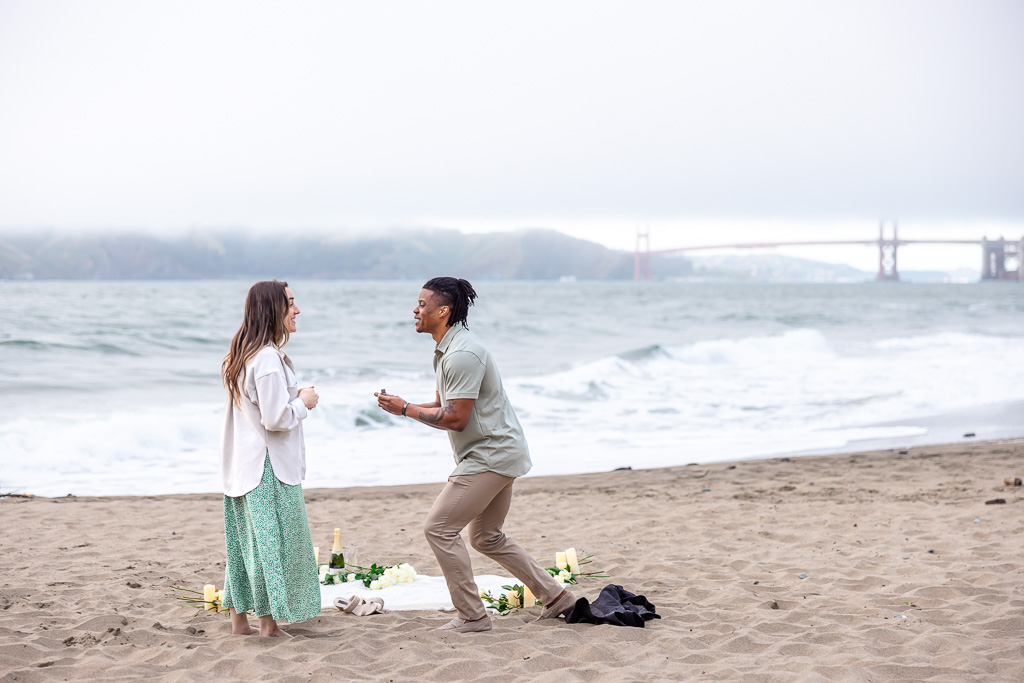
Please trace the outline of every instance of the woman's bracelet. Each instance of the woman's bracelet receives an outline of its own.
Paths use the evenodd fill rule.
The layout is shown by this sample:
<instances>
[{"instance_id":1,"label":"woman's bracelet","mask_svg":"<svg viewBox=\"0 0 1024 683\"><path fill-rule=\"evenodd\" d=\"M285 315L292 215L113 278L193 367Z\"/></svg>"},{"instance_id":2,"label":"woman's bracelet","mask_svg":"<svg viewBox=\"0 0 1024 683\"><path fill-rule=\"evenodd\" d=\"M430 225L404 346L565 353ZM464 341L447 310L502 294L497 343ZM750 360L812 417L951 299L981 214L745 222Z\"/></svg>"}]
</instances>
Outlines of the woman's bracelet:
<instances>
[{"instance_id":1,"label":"woman's bracelet","mask_svg":"<svg viewBox=\"0 0 1024 683\"><path fill-rule=\"evenodd\" d=\"M406 402L403 407L401 413L402 416L407 416L406 413L408 406L409 408L410 403Z\"/></svg>"}]
</instances>

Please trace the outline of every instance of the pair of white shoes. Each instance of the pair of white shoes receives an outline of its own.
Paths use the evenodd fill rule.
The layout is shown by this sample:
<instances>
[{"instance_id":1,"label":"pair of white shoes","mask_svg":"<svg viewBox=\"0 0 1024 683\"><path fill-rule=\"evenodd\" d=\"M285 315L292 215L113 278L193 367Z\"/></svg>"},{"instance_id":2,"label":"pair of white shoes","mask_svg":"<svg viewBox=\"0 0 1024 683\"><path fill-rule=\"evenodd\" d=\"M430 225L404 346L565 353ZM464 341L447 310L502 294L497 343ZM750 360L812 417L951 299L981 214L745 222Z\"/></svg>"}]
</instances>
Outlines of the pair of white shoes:
<instances>
[{"instance_id":1,"label":"pair of white shoes","mask_svg":"<svg viewBox=\"0 0 1024 683\"><path fill-rule=\"evenodd\" d=\"M361 596L354 595L346 599L341 597L335 598L333 605L341 611L359 616L367 616L379 613L384 614L384 602L382 598L371 598L365 601Z\"/></svg>"}]
</instances>

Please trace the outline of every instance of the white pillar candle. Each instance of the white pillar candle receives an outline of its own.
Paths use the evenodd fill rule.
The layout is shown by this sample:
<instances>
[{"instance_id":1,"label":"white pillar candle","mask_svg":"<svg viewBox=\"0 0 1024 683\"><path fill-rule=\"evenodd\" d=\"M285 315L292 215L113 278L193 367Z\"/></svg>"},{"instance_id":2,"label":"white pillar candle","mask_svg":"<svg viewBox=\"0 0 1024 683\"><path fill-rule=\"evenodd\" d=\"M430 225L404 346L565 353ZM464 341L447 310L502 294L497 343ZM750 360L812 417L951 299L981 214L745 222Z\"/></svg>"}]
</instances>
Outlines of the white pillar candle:
<instances>
[{"instance_id":1,"label":"white pillar candle","mask_svg":"<svg viewBox=\"0 0 1024 683\"><path fill-rule=\"evenodd\" d=\"M579 574L580 570L577 553L575 548L569 548L565 551L566 555L566 559L569 571L575 575Z\"/></svg>"},{"instance_id":2,"label":"white pillar candle","mask_svg":"<svg viewBox=\"0 0 1024 683\"><path fill-rule=\"evenodd\" d=\"M566 552L556 552L556 567L560 569L567 569Z\"/></svg>"},{"instance_id":3,"label":"white pillar candle","mask_svg":"<svg viewBox=\"0 0 1024 683\"><path fill-rule=\"evenodd\" d=\"M318 546L314 546L313 551L314 549L314 556L315 562L318 566L319 564L319 548Z\"/></svg>"},{"instance_id":4,"label":"white pillar candle","mask_svg":"<svg viewBox=\"0 0 1024 683\"><path fill-rule=\"evenodd\" d=\"M512 607L516 607L520 606L519 603L518 593L514 590L506 592L507 600L508 604Z\"/></svg>"},{"instance_id":5,"label":"white pillar candle","mask_svg":"<svg viewBox=\"0 0 1024 683\"><path fill-rule=\"evenodd\" d=\"M205 610L214 610L215 608L213 602L216 598L216 589L215 585L209 584L204 586L204 592Z\"/></svg>"},{"instance_id":6,"label":"white pillar candle","mask_svg":"<svg viewBox=\"0 0 1024 683\"><path fill-rule=\"evenodd\" d=\"M534 605L536 601L535 597L532 593L530 589L524 584L523 589L524 593L523 598L523 607L530 607Z\"/></svg>"}]
</instances>

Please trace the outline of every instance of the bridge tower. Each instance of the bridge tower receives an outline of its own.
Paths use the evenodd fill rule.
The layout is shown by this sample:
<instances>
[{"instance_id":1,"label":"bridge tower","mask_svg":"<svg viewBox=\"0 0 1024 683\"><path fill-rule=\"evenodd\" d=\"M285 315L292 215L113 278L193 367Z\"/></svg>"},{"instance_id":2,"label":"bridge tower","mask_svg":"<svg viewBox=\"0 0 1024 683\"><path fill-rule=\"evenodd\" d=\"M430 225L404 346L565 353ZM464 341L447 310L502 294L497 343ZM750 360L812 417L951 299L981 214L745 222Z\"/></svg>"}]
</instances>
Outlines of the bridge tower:
<instances>
[{"instance_id":1,"label":"bridge tower","mask_svg":"<svg viewBox=\"0 0 1024 683\"><path fill-rule=\"evenodd\" d=\"M879 253L879 268L876 276L876 280L881 281L899 281L899 276L897 262L897 249L900 243L898 239L898 226L894 221L893 228L893 238L887 241L884 236L884 222L879 225L879 237L878 241Z\"/></svg>"},{"instance_id":2,"label":"bridge tower","mask_svg":"<svg viewBox=\"0 0 1024 683\"><path fill-rule=\"evenodd\" d=\"M981 241L982 251L982 265L981 280L1015 280L1024 282L1024 239L1016 242L1002 238L990 241L984 236Z\"/></svg>"},{"instance_id":3,"label":"bridge tower","mask_svg":"<svg viewBox=\"0 0 1024 683\"><path fill-rule=\"evenodd\" d=\"M645 280L650 279L651 275L650 266L650 257L649 228L642 228L638 227L636 234L636 248L634 254L634 280Z\"/></svg>"}]
</instances>

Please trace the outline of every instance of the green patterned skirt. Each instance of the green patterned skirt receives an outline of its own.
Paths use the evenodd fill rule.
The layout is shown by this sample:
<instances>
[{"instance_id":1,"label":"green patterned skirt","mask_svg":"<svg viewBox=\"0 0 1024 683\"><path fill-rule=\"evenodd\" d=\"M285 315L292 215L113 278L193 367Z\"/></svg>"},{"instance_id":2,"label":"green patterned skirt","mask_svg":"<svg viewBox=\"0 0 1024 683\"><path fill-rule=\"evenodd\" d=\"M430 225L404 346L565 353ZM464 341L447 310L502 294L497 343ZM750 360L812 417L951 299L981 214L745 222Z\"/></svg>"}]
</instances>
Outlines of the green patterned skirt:
<instances>
[{"instance_id":1,"label":"green patterned skirt","mask_svg":"<svg viewBox=\"0 0 1024 683\"><path fill-rule=\"evenodd\" d=\"M224 497L224 517L227 561L224 584L224 603L240 613L252 610L257 617L271 615L275 620L282 619L292 623L312 618L321 613L320 585L301 485L285 485L275 477L268 454L265 460L262 481L255 489L240 497Z\"/></svg>"}]
</instances>

